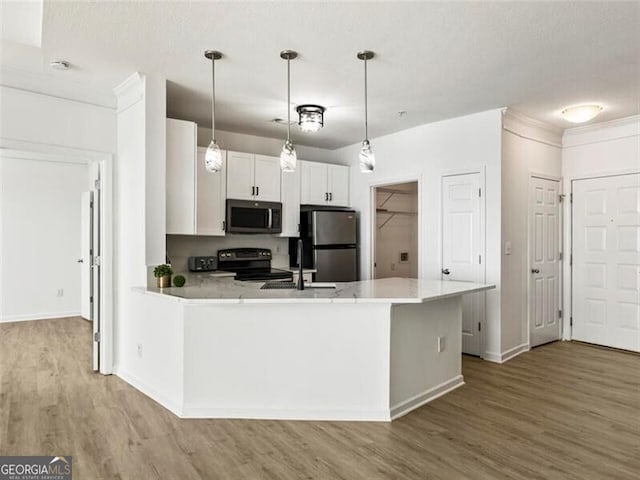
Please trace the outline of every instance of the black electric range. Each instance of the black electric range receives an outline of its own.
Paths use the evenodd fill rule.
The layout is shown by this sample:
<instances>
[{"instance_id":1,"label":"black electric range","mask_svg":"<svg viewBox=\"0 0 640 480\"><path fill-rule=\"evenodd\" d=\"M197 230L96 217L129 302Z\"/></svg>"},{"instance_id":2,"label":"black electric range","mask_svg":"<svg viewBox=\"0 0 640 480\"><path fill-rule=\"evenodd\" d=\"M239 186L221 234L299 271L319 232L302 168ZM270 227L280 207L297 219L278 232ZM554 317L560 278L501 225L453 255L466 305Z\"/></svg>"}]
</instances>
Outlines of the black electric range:
<instances>
[{"instance_id":1,"label":"black electric range","mask_svg":"<svg viewBox=\"0 0 640 480\"><path fill-rule=\"evenodd\" d=\"M272 254L270 249L254 248L238 248L236 249L227 249L218 251L218 270L234 272L236 280L244 281L293 280L293 275L291 271L271 268L271 264Z\"/></svg>"}]
</instances>

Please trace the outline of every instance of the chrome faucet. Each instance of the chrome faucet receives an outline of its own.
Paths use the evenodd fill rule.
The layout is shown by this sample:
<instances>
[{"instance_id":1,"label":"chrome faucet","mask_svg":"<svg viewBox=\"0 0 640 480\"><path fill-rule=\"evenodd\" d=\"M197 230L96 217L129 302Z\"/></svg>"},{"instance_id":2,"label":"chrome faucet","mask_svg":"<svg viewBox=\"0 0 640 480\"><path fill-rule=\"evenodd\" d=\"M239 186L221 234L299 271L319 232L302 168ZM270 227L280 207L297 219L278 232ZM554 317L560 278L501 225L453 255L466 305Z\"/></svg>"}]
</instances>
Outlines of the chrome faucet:
<instances>
[{"instance_id":1,"label":"chrome faucet","mask_svg":"<svg viewBox=\"0 0 640 480\"><path fill-rule=\"evenodd\" d=\"M298 239L297 246L297 256L299 267L299 274L296 288L299 290L304 290L303 267L303 243L302 239Z\"/></svg>"}]
</instances>

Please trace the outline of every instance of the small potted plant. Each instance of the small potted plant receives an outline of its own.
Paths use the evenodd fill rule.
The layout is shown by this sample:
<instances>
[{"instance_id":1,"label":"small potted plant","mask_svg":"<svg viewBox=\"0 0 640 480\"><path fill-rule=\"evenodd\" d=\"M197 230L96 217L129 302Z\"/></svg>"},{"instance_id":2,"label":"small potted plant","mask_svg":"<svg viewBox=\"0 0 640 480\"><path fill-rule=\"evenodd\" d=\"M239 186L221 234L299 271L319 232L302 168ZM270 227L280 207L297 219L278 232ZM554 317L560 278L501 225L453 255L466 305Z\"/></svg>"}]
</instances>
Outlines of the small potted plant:
<instances>
[{"instance_id":1,"label":"small potted plant","mask_svg":"<svg viewBox=\"0 0 640 480\"><path fill-rule=\"evenodd\" d=\"M171 287L171 276L173 273L171 266L166 264L162 264L154 268L154 276L157 280L157 287L162 288Z\"/></svg>"}]
</instances>

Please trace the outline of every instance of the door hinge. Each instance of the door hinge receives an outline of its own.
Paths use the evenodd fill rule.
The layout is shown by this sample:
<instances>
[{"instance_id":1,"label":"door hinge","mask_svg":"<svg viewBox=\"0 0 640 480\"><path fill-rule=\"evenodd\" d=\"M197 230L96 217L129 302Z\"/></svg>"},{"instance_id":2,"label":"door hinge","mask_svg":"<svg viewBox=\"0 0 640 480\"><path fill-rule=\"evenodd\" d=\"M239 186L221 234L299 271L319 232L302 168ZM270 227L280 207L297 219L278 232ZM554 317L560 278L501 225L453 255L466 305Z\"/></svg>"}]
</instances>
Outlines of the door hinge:
<instances>
[{"instance_id":1,"label":"door hinge","mask_svg":"<svg viewBox=\"0 0 640 480\"><path fill-rule=\"evenodd\" d=\"M559 260L563 260L563 252L559 252Z\"/></svg>"},{"instance_id":2,"label":"door hinge","mask_svg":"<svg viewBox=\"0 0 640 480\"><path fill-rule=\"evenodd\" d=\"M94 297L92 296L90 296L90 303L93 304L94 302Z\"/></svg>"},{"instance_id":3,"label":"door hinge","mask_svg":"<svg viewBox=\"0 0 640 480\"><path fill-rule=\"evenodd\" d=\"M101 336L99 330L98 332L94 332L94 342L100 342L101 340Z\"/></svg>"},{"instance_id":4,"label":"door hinge","mask_svg":"<svg viewBox=\"0 0 640 480\"><path fill-rule=\"evenodd\" d=\"M225 231L226 231L226 221L223 220L222 223L222 230Z\"/></svg>"},{"instance_id":5,"label":"door hinge","mask_svg":"<svg viewBox=\"0 0 640 480\"><path fill-rule=\"evenodd\" d=\"M100 266L101 264L101 260L100 256L95 256L93 259L92 265L95 266Z\"/></svg>"},{"instance_id":6,"label":"door hinge","mask_svg":"<svg viewBox=\"0 0 640 480\"><path fill-rule=\"evenodd\" d=\"M483 263L482 262L482 259L480 254L479 256L479 264Z\"/></svg>"},{"instance_id":7,"label":"door hinge","mask_svg":"<svg viewBox=\"0 0 640 480\"><path fill-rule=\"evenodd\" d=\"M558 313L558 318L562 318L562 310L559 310Z\"/></svg>"},{"instance_id":8,"label":"door hinge","mask_svg":"<svg viewBox=\"0 0 640 480\"><path fill-rule=\"evenodd\" d=\"M565 195L563 194L559 194L558 196L560 204L561 203L564 201Z\"/></svg>"},{"instance_id":9,"label":"door hinge","mask_svg":"<svg viewBox=\"0 0 640 480\"><path fill-rule=\"evenodd\" d=\"M574 318L570 317L570 326L573 326L573 319Z\"/></svg>"},{"instance_id":10,"label":"door hinge","mask_svg":"<svg viewBox=\"0 0 640 480\"><path fill-rule=\"evenodd\" d=\"M94 182L94 186L95 190L100 190L101 186L101 184L100 179L96 179Z\"/></svg>"},{"instance_id":11,"label":"door hinge","mask_svg":"<svg viewBox=\"0 0 640 480\"><path fill-rule=\"evenodd\" d=\"M481 329L481 322L478 322L478 330L480 333Z\"/></svg>"},{"instance_id":12,"label":"door hinge","mask_svg":"<svg viewBox=\"0 0 640 480\"><path fill-rule=\"evenodd\" d=\"M571 267L572 265L572 254L570 254L570 258L569 261L570 259L569 263Z\"/></svg>"},{"instance_id":13,"label":"door hinge","mask_svg":"<svg viewBox=\"0 0 640 480\"><path fill-rule=\"evenodd\" d=\"M482 192L480 187L478 190L479 197L481 197L481 192Z\"/></svg>"},{"instance_id":14,"label":"door hinge","mask_svg":"<svg viewBox=\"0 0 640 480\"><path fill-rule=\"evenodd\" d=\"M573 203L573 193L570 193L570 203Z\"/></svg>"}]
</instances>

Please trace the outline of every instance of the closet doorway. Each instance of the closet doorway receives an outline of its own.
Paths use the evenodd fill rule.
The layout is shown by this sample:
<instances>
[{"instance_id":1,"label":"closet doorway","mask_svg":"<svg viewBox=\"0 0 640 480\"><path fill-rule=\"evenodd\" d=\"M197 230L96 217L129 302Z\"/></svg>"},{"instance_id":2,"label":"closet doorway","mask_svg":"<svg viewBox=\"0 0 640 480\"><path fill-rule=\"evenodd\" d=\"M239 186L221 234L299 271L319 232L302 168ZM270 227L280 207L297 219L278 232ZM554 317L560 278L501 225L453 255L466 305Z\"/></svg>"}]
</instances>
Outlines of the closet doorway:
<instances>
[{"instance_id":1,"label":"closet doorway","mask_svg":"<svg viewBox=\"0 0 640 480\"><path fill-rule=\"evenodd\" d=\"M374 247L373 278L377 279L394 277L413 278L418 278L419 220L418 181L407 182L373 187L376 209L374 231Z\"/></svg>"}]
</instances>

